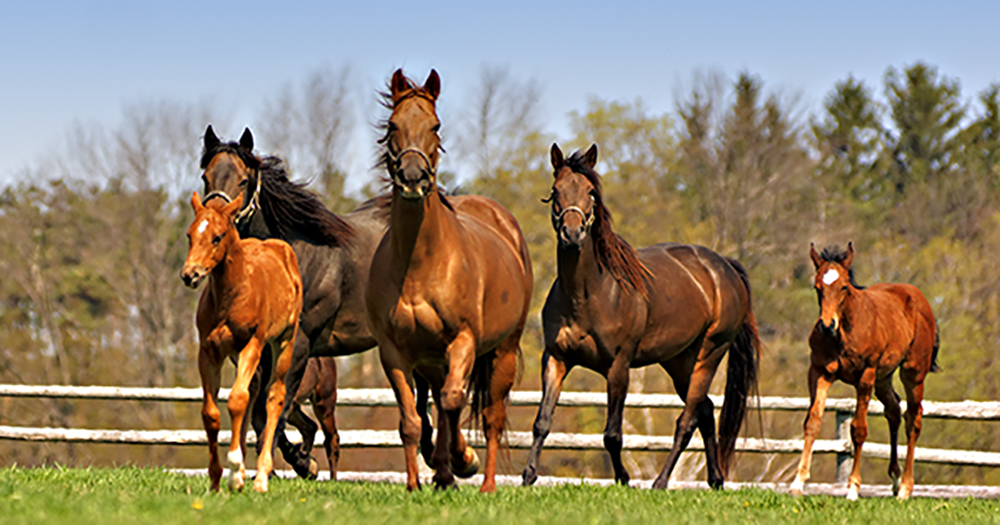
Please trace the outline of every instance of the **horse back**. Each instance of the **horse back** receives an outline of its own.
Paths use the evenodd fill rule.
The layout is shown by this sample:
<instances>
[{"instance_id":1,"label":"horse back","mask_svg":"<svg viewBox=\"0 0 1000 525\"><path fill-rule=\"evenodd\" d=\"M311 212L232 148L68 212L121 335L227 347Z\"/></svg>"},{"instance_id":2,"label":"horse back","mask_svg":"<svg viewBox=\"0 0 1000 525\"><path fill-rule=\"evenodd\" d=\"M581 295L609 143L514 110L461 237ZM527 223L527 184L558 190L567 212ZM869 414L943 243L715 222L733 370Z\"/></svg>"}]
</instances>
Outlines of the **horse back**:
<instances>
[{"instance_id":1,"label":"horse back","mask_svg":"<svg viewBox=\"0 0 1000 525\"><path fill-rule=\"evenodd\" d=\"M887 328L898 332L911 333L914 339L920 338L921 334L928 334L931 339L936 338L936 320L929 303L924 295L916 286L906 283L880 283L866 288L861 292L869 294L872 301L882 317L891 317L892 312L898 312L902 319L902 326L888 326ZM891 325L894 321L885 321Z\"/></svg>"},{"instance_id":2,"label":"horse back","mask_svg":"<svg viewBox=\"0 0 1000 525\"><path fill-rule=\"evenodd\" d=\"M655 245L638 250L639 258L652 274L648 282L646 332L639 350L656 352L662 358L673 352L678 352L703 337L731 339L741 329L750 309L749 289L739 271L725 258L703 246L668 243Z\"/></svg>"},{"instance_id":3,"label":"horse back","mask_svg":"<svg viewBox=\"0 0 1000 525\"><path fill-rule=\"evenodd\" d=\"M461 220L467 221L472 220L487 228L496 232L510 247L517 255L526 273L531 274L530 262L526 244L519 226L516 220L508 210L497 202L485 197L475 195L449 196L449 200Z\"/></svg>"},{"instance_id":4,"label":"horse back","mask_svg":"<svg viewBox=\"0 0 1000 525\"><path fill-rule=\"evenodd\" d=\"M249 290L256 298L252 303L257 304L260 315L267 317L259 320L268 328L268 339L275 337L290 326L296 326L302 306L303 289L297 256L289 244L282 240L270 239L262 241L255 239L243 240L250 283Z\"/></svg>"}]
</instances>

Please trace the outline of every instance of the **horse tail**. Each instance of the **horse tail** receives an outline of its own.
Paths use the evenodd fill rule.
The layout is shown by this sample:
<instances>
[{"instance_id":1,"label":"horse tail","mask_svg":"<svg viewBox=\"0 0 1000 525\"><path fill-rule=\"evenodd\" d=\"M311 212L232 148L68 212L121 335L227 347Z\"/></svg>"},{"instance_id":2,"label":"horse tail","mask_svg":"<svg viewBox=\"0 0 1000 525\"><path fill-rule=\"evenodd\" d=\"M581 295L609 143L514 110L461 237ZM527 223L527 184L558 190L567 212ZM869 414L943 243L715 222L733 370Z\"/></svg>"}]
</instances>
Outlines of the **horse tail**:
<instances>
[{"instance_id":1,"label":"horse tail","mask_svg":"<svg viewBox=\"0 0 1000 525\"><path fill-rule=\"evenodd\" d=\"M939 335L939 331L935 330L935 340L932 352L930 372L938 372L942 370L937 361L940 344Z\"/></svg>"},{"instance_id":2,"label":"horse tail","mask_svg":"<svg viewBox=\"0 0 1000 525\"><path fill-rule=\"evenodd\" d=\"M729 351L725 396L720 415L719 430L719 464L723 477L727 476L739 432L746 414L751 392L757 394L758 373L761 343L758 334L752 309L751 290L748 276L744 267L734 259L726 258L738 275L747 292L748 301L746 317Z\"/></svg>"}]
</instances>

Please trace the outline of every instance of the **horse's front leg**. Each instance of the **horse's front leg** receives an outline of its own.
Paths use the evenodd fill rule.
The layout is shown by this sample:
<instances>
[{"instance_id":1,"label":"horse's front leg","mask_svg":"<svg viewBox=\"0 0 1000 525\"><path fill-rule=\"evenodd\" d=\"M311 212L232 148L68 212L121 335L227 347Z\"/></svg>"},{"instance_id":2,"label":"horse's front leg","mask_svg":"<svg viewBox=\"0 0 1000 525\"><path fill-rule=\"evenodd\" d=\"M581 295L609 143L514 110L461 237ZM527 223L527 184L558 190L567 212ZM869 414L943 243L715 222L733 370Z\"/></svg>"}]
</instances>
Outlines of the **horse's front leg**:
<instances>
[{"instance_id":1,"label":"horse's front leg","mask_svg":"<svg viewBox=\"0 0 1000 525\"><path fill-rule=\"evenodd\" d=\"M264 442L261 454L259 454L257 464L257 472L254 482L254 490L260 492L267 492L269 475L273 469L273 459L272 455L275 432L283 407L286 392L285 383L286 374L290 366L294 341L294 330L288 330L289 334L287 339L279 343L279 351L275 358L274 380L268 390L267 399L267 419L263 437Z\"/></svg>"},{"instance_id":2,"label":"horse's front leg","mask_svg":"<svg viewBox=\"0 0 1000 525\"><path fill-rule=\"evenodd\" d=\"M448 371L439 395L440 401L439 409L446 416L438 420L442 423L447 422L448 428L438 428L438 437L432 457L435 471L434 480L436 488L441 489L454 485L454 476L450 467L452 452L465 454L465 448L459 444L460 434L459 417L467 402L466 387L469 383L476 358L475 341L471 333L466 330L459 333L448 346L445 353L448 364Z\"/></svg>"},{"instance_id":3,"label":"horse's front leg","mask_svg":"<svg viewBox=\"0 0 1000 525\"><path fill-rule=\"evenodd\" d=\"M551 429L553 416L561 390L564 379L571 367L553 355L550 349L546 348L542 358L542 397L533 427L533 441L526 466L522 474L523 485L528 486L534 484L538 477L537 472L539 457L545 441Z\"/></svg>"},{"instance_id":4,"label":"horse's front leg","mask_svg":"<svg viewBox=\"0 0 1000 525\"><path fill-rule=\"evenodd\" d=\"M399 433L403 444L407 471L407 491L420 490L419 469L417 462L417 457L421 428L421 421L416 409L416 404L413 391L412 367L394 344L388 340L380 339L379 344L380 359L385 373L394 393L400 413Z\"/></svg>"},{"instance_id":5,"label":"horse's front leg","mask_svg":"<svg viewBox=\"0 0 1000 525\"><path fill-rule=\"evenodd\" d=\"M623 435L622 431L624 407L629 383L630 364L623 351L617 355L607 375L607 401L608 405L606 426L604 432L604 441L605 447L609 454L615 474L615 479L617 483L628 486L630 477L623 464L621 457L621 452L623 444Z\"/></svg>"},{"instance_id":6,"label":"horse's front leg","mask_svg":"<svg viewBox=\"0 0 1000 525\"><path fill-rule=\"evenodd\" d=\"M245 446L246 424L245 416L250 400L249 386L259 363L263 344L262 336L255 334L240 352L237 363L237 373L228 400L228 408L230 413L232 426L232 438L227 458L231 470L230 487L234 490L242 490L246 476L244 458Z\"/></svg>"},{"instance_id":7,"label":"horse's front leg","mask_svg":"<svg viewBox=\"0 0 1000 525\"><path fill-rule=\"evenodd\" d=\"M212 491L219 491L221 478L223 470L221 464L218 451L218 436L221 424L221 416L218 404L218 395L221 379L221 361L213 359L208 349L202 346L199 352L198 364L203 390L203 405L201 413L207 436L210 457L208 469Z\"/></svg>"},{"instance_id":8,"label":"horse's front leg","mask_svg":"<svg viewBox=\"0 0 1000 525\"><path fill-rule=\"evenodd\" d=\"M790 492L794 495L801 495L804 489L805 482L810 478L810 469L813 444L820 432L828 391L833 382L833 378L827 374L825 370L819 367L811 366L809 372L810 409L804 422L804 440L803 449L796 477L790 487Z\"/></svg>"},{"instance_id":9,"label":"horse's front leg","mask_svg":"<svg viewBox=\"0 0 1000 525\"><path fill-rule=\"evenodd\" d=\"M854 448L853 468L849 478L847 498L852 501L858 500L861 482L860 468L862 448L868 434L867 415L868 407L874 387L876 375L875 367L866 369L862 374L861 378L856 388L857 392L857 405L855 417L851 424L851 435Z\"/></svg>"}]
</instances>

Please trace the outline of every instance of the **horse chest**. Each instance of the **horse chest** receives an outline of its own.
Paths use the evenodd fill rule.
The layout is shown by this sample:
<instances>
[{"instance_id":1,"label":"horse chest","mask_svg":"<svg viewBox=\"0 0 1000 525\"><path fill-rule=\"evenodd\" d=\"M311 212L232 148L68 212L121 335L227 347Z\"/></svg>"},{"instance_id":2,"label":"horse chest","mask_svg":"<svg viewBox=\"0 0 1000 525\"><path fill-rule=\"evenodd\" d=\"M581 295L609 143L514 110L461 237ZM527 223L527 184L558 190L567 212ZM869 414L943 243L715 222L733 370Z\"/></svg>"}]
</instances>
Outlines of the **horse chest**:
<instances>
[{"instance_id":1,"label":"horse chest","mask_svg":"<svg viewBox=\"0 0 1000 525\"><path fill-rule=\"evenodd\" d=\"M400 300L392 311L390 319L397 344L404 345L411 345L426 344L429 334L439 334L445 331L446 324L437 310L433 305L425 301L408 301Z\"/></svg>"}]
</instances>

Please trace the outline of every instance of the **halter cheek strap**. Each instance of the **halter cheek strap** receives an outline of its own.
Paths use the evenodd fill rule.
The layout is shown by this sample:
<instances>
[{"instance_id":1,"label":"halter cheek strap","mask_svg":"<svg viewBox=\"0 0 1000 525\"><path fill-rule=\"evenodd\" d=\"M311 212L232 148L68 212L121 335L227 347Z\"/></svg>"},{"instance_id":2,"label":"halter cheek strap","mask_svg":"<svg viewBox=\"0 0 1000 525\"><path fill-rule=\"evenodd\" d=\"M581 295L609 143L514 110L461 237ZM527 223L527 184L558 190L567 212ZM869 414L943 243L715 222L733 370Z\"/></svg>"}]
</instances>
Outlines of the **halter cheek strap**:
<instances>
[{"instance_id":1,"label":"halter cheek strap","mask_svg":"<svg viewBox=\"0 0 1000 525\"><path fill-rule=\"evenodd\" d=\"M259 170L255 172L256 180L256 184L248 205L242 208L237 214L234 221L237 226L238 226L248 220L251 216L259 207L259 196L261 192L261 178Z\"/></svg>"}]
</instances>

